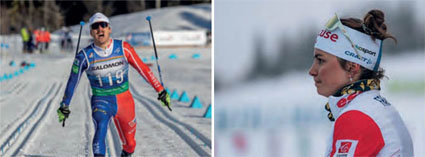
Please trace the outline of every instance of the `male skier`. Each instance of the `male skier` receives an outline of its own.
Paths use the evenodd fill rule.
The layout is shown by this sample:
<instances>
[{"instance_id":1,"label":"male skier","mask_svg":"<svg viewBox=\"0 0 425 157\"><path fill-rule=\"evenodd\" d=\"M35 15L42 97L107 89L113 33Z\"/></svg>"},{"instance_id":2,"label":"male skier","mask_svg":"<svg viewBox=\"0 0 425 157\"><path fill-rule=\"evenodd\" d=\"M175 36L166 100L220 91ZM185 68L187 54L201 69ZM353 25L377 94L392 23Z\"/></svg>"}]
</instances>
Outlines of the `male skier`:
<instances>
[{"instance_id":1,"label":"male skier","mask_svg":"<svg viewBox=\"0 0 425 157\"><path fill-rule=\"evenodd\" d=\"M91 99L92 116L95 127L95 133L92 146L94 156L105 156L105 139L109 121L112 117L119 133L123 148L121 156L129 156L134 152L136 144L135 137L136 128L135 109L134 101L131 92L129 91L128 70L129 64L138 71L138 72L159 94L158 98L163 105L170 105L170 97L161 84L155 77L149 68L143 63L134 50L128 43L120 40L115 40L110 37L111 29L109 19L101 13L96 13L89 19L90 29L90 34L93 38L94 42L77 53L73 63L70 76L68 81L63 99L57 112L59 118L59 122L63 122L69 116L70 112L69 106L73 94L84 71L85 71L90 82L93 95Z\"/></svg>"}]
</instances>

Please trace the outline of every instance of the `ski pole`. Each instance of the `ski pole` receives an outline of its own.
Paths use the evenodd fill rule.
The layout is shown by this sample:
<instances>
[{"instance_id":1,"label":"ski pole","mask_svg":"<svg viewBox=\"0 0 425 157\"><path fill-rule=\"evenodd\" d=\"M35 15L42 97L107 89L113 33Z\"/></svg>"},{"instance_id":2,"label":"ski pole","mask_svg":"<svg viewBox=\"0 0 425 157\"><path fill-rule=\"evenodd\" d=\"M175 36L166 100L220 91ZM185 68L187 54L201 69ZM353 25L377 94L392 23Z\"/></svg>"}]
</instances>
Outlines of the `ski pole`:
<instances>
[{"instance_id":1,"label":"ski pole","mask_svg":"<svg viewBox=\"0 0 425 157\"><path fill-rule=\"evenodd\" d=\"M151 16L147 16L146 19L149 23L150 30L153 44L154 50L156 61L157 67L159 74L161 84L164 88L164 84L162 80L162 77L159 63L158 62L158 57L157 53L156 46L155 42L152 28L151 23ZM172 110L169 105L170 104L166 104L166 105L171 112Z\"/></svg>"},{"instance_id":2,"label":"ski pole","mask_svg":"<svg viewBox=\"0 0 425 157\"><path fill-rule=\"evenodd\" d=\"M85 23L83 22L85 21L81 21L80 24L80 28L78 40L77 44L76 55L78 52L79 46L81 35L82 29Z\"/></svg>"},{"instance_id":3,"label":"ski pole","mask_svg":"<svg viewBox=\"0 0 425 157\"><path fill-rule=\"evenodd\" d=\"M76 53L75 54L77 55L79 47L80 40L81 36L82 29L85 23L86 22L82 21L80 23L80 28L77 44ZM63 122L62 126L65 127L65 125L66 117L63 121Z\"/></svg>"}]
</instances>

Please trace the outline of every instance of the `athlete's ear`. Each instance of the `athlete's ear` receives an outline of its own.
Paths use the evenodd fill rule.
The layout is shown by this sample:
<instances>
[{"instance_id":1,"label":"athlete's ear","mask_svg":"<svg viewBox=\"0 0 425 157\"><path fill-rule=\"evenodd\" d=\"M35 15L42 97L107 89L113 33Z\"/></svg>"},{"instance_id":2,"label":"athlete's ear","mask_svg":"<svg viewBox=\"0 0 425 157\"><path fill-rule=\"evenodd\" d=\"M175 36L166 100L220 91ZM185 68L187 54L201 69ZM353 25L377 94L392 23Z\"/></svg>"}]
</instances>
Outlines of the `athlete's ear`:
<instances>
[{"instance_id":1,"label":"athlete's ear","mask_svg":"<svg viewBox=\"0 0 425 157\"><path fill-rule=\"evenodd\" d=\"M356 63L350 62L348 62L347 65L348 72L352 75L350 76L355 76L359 74L360 74L361 70L360 65Z\"/></svg>"},{"instance_id":2,"label":"athlete's ear","mask_svg":"<svg viewBox=\"0 0 425 157\"><path fill-rule=\"evenodd\" d=\"M360 73L361 69L359 64L355 63L351 63L353 64L352 67L354 73L356 74Z\"/></svg>"}]
</instances>

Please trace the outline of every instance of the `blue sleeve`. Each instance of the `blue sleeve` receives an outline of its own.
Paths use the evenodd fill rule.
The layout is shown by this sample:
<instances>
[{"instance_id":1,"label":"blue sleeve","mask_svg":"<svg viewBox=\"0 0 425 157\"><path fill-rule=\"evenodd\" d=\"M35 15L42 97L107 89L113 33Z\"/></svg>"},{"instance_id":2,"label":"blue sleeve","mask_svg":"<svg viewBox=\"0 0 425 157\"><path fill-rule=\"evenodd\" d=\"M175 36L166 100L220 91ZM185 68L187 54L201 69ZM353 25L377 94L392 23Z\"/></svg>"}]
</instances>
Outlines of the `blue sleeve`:
<instances>
[{"instance_id":1,"label":"blue sleeve","mask_svg":"<svg viewBox=\"0 0 425 157\"><path fill-rule=\"evenodd\" d=\"M86 69L88 65L84 52L81 50L76 56L74 61L72 65L71 71L67 84L63 98L61 104L63 103L64 104L67 106L69 106L74 92L82 75L82 74Z\"/></svg>"}]
</instances>

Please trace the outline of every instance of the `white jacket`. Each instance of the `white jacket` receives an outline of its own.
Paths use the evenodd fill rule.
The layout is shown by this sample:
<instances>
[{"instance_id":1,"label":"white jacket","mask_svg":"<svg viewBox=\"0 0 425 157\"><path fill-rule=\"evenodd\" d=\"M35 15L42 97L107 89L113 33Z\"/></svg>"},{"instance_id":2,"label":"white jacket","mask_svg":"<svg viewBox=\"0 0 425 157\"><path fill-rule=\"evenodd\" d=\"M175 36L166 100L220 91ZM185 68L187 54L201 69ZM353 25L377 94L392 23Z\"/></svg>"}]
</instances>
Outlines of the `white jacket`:
<instances>
[{"instance_id":1,"label":"white jacket","mask_svg":"<svg viewBox=\"0 0 425 157\"><path fill-rule=\"evenodd\" d=\"M394 156L413 156L413 146L411 137L404 123L395 108L381 96L379 90L372 90L357 94L347 94L340 97L329 96L329 105L334 118L336 119L333 125L333 131L331 135L326 156L334 156L338 157L347 156L383 156L387 157Z\"/></svg>"}]
</instances>

